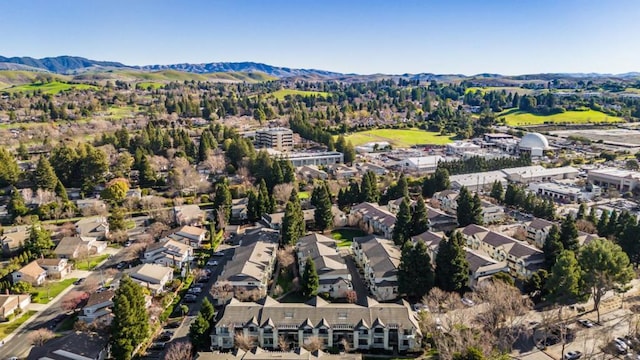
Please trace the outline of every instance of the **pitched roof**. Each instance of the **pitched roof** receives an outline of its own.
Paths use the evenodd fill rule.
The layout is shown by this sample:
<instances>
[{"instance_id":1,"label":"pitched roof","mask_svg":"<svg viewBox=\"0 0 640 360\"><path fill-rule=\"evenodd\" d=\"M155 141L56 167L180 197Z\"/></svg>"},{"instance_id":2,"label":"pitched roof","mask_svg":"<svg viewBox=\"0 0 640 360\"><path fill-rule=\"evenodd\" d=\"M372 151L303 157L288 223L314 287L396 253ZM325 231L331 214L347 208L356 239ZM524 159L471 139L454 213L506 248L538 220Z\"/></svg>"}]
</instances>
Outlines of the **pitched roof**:
<instances>
[{"instance_id":1,"label":"pitched roof","mask_svg":"<svg viewBox=\"0 0 640 360\"><path fill-rule=\"evenodd\" d=\"M181 227L178 232L194 236L200 236L205 233L206 233L206 230L198 227L191 226L187 226L189 225Z\"/></svg>"},{"instance_id":2,"label":"pitched roof","mask_svg":"<svg viewBox=\"0 0 640 360\"><path fill-rule=\"evenodd\" d=\"M111 300L114 297L115 293L113 290L104 290L106 291L99 292L95 292L90 295L85 306L85 307L89 307L95 305L107 302Z\"/></svg>"},{"instance_id":3,"label":"pitched roof","mask_svg":"<svg viewBox=\"0 0 640 360\"><path fill-rule=\"evenodd\" d=\"M20 269L18 271L24 274L33 278L37 278L38 277L42 274L47 272L43 268L38 265L37 261L34 260L26 265Z\"/></svg>"},{"instance_id":4,"label":"pitched roof","mask_svg":"<svg viewBox=\"0 0 640 360\"><path fill-rule=\"evenodd\" d=\"M445 235L441 232L426 231L420 234L416 235L411 238L414 243L418 241L423 241L428 248L437 248Z\"/></svg>"},{"instance_id":5,"label":"pitched roof","mask_svg":"<svg viewBox=\"0 0 640 360\"><path fill-rule=\"evenodd\" d=\"M337 325L347 327L352 329L358 326L377 323L384 324L389 327L401 327L405 329L414 329L419 333L419 327L407 301L402 301L395 303L373 303L369 306L359 304L337 303L281 303L273 299L264 305L254 302L242 302L232 299L225 309L225 313L215 327L228 327L243 326L250 319L255 316L259 323L264 323L268 320L274 323L276 328L283 328L296 329L303 325L314 327L319 324L325 324L332 327Z\"/></svg>"},{"instance_id":6,"label":"pitched roof","mask_svg":"<svg viewBox=\"0 0 640 360\"><path fill-rule=\"evenodd\" d=\"M360 244L362 251L367 258L370 266L374 273L376 278L391 277L397 275L397 270L400 263L401 253L400 249L390 240L380 238L373 235L361 237L356 237L352 240Z\"/></svg>"},{"instance_id":7,"label":"pitched roof","mask_svg":"<svg viewBox=\"0 0 640 360\"><path fill-rule=\"evenodd\" d=\"M154 284L158 284L168 273L173 272L172 268L160 265L154 264L143 264L130 269L130 276L135 279L142 281L147 282Z\"/></svg>"},{"instance_id":8,"label":"pitched roof","mask_svg":"<svg viewBox=\"0 0 640 360\"><path fill-rule=\"evenodd\" d=\"M544 229L548 227L551 227L555 224L552 222L544 219L538 218L534 218L528 225L528 227L540 230L540 229Z\"/></svg>"},{"instance_id":9,"label":"pitched roof","mask_svg":"<svg viewBox=\"0 0 640 360\"><path fill-rule=\"evenodd\" d=\"M99 355L107 346L108 338L97 333L73 332L65 336L53 339L38 347L34 347L27 358L27 360L35 360L46 359L57 360L80 359L97 359Z\"/></svg>"},{"instance_id":10,"label":"pitched roof","mask_svg":"<svg viewBox=\"0 0 640 360\"><path fill-rule=\"evenodd\" d=\"M396 220L396 216L390 212L372 203L366 202L353 206L351 209L352 212L360 212L363 216L367 216L389 227L395 225Z\"/></svg>"}]
</instances>

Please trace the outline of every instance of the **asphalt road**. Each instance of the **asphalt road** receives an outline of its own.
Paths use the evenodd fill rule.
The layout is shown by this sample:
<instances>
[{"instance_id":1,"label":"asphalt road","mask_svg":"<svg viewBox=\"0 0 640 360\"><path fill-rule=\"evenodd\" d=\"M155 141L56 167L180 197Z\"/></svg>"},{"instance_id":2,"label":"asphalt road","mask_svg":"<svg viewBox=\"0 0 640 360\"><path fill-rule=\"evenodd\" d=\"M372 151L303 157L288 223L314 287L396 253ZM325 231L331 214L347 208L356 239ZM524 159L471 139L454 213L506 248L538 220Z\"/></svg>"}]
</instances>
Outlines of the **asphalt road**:
<instances>
[{"instance_id":1,"label":"asphalt road","mask_svg":"<svg viewBox=\"0 0 640 360\"><path fill-rule=\"evenodd\" d=\"M343 257L350 272L353 289L356 292L358 301L364 301L369 294L369 290L364 281L363 275L359 273L358 268L353 257L354 256L342 254Z\"/></svg>"}]
</instances>

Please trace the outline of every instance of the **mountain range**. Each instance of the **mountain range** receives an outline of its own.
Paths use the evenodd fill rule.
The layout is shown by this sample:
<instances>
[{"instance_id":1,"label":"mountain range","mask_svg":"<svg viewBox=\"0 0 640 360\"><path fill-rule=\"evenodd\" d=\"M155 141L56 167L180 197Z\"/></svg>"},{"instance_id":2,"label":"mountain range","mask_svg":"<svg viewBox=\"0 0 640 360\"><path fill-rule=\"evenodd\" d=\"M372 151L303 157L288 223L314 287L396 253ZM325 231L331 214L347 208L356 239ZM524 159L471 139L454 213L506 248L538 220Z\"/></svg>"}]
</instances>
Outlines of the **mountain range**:
<instances>
[{"instance_id":1,"label":"mountain range","mask_svg":"<svg viewBox=\"0 0 640 360\"><path fill-rule=\"evenodd\" d=\"M322 70L281 67L255 62L218 62L194 64L190 63L159 65L129 66L119 62L107 61L98 61L75 56L61 56L38 59L30 57L6 57L0 56L0 70L17 70L42 71L59 74L74 75L90 72L95 72L115 70L127 70L152 71L172 70L197 74L228 73L240 72L245 73L262 73L279 78L297 77L304 78L327 78L344 79L356 77L372 78L389 77L396 77L421 81L463 79L469 77L461 74L434 74L428 73L395 75L383 74L364 75L346 74ZM640 77L640 73L636 72L621 74L573 73L558 73L511 76L505 76L498 74L478 74L471 77L490 80L490 79L537 80L549 80L559 78L608 78L631 79Z\"/></svg>"}]
</instances>

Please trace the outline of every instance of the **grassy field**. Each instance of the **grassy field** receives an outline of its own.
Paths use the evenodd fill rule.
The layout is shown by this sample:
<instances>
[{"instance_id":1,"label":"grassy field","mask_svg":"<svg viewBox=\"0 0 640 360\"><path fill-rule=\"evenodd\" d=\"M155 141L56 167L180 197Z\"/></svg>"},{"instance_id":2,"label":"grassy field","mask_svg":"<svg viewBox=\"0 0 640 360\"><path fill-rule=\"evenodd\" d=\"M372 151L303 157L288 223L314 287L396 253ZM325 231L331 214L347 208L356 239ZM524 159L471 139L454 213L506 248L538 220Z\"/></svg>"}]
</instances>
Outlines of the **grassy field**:
<instances>
[{"instance_id":1,"label":"grassy field","mask_svg":"<svg viewBox=\"0 0 640 360\"><path fill-rule=\"evenodd\" d=\"M313 95L321 97L326 97L330 95L329 93L325 92L310 91L306 91L290 89L282 89L271 93L271 95L275 96L276 99L280 100L284 100L285 97L289 95L291 96L295 96L299 95L304 96L309 96Z\"/></svg>"},{"instance_id":2,"label":"grassy field","mask_svg":"<svg viewBox=\"0 0 640 360\"><path fill-rule=\"evenodd\" d=\"M275 77L259 72L246 73L244 72L221 72L202 74L198 74L172 70L152 71L154 72L145 71L124 70L120 71L106 72L98 74L86 74L79 78L93 80L120 79L127 81L141 81L147 83L156 83L174 81L217 81L240 82L259 82L275 80Z\"/></svg>"},{"instance_id":3,"label":"grassy field","mask_svg":"<svg viewBox=\"0 0 640 360\"><path fill-rule=\"evenodd\" d=\"M84 84L72 84L56 81L46 83L33 83L22 85L15 86L2 90L9 92L30 92L41 91L45 94L55 94L73 89L83 90L88 89L97 89L97 87L95 86Z\"/></svg>"},{"instance_id":4,"label":"grassy field","mask_svg":"<svg viewBox=\"0 0 640 360\"><path fill-rule=\"evenodd\" d=\"M47 303L68 287L72 285L77 279L75 278L70 278L57 282L53 282L48 285L49 288L48 291L46 286L36 287L32 293L32 303L46 304Z\"/></svg>"},{"instance_id":5,"label":"grassy field","mask_svg":"<svg viewBox=\"0 0 640 360\"><path fill-rule=\"evenodd\" d=\"M423 145L430 144L441 145L453 142L452 138L446 136L442 136L436 132L431 132L418 129L375 129L362 132L358 132L350 134L346 138L347 141L351 141L354 146L360 145L371 142L377 142L386 141L397 147L408 147L419 144Z\"/></svg>"},{"instance_id":6,"label":"grassy field","mask_svg":"<svg viewBox=\"0 0 640 360\"><path fill-rule=\"evenodd\" d=\"M89 271L92 270L100 263L105 260L109 257L109 254L101 254L103 255L98 255L91 257L87 260L77 261L75 265L76 269L81 270L85 270Z\"/></svg>"},{"instance_id":7,"label":"grassy field","mask_svg":"<svg viewBox=\"0 0 640 360\"><path fill-rule=\"evenodd\" d=\"M336 240L338 247L350 247L354 237L366 236L366 233L359 229L344 229L336 229L331 232L332 238Z\"/></svg>"},{"instance_id":8,"label":"grassy field","mask_svg":"<svg viewBox=\"0 0 640 360\"><path fill-rule=\"evenodd\" d=\"M601 112L592 110L582 111L568 111L564 113L550 115L548 116L537 115L512 109L498 114L498 118L502 117L506 118L507 125L512 126L540 125L547 122L556 123L600 123L621 122L625 120L617 117L610 116Z\"/></svg>"},{"instance_id":9,"label":"grassy field","mask_svg":"<svg viewBox=\"0 0 640 360\"><path fill-rule=\"evenodd\" d=\"M19 318L12 321L8 323L4 323L0 324L0 339L4 339L8 335L10 334L21 325L26 321L33 315L37 312L35 311L28 311L20 316Z\"/></svg>"},{"instance_id":10,"label":"grassy field","mask_svg":"<svg viewBox=\"0 0 640 360\"><path fill-rule=\"evenodd\" d=\"M157 82L140 82L134 85L139 86L143 88L143 89L147 89L150 87L153 89L157 89L163 87L165 84Z\"/></svg>"},{"instance_id":11,"label":"grassy field","mask_svg":"<svg viewBox=\"0 0 640 360\"><path fill-rule=\"evenodd\" d=\"M493 91L500 91L504 90L507 93L517 93L520 95L533 93L533 90L516 87L470 87L465 90L465 93L474 92L478 91L479 90L483 93Z\"/></svg>"},{"instance_id":12,"label":"grassy field","mask_svg":"<svg viewBox=\"0 0 640 360\"><path fill-rule=\"evenodd\" d=\"M28 84L34 82L37 76L42 75L42 73L33 71L15 70L0 70L0 88L9 87L13 85L17 85ZM59 81L66 81L71 80L71 76L66 76L55 74L46 74Z\"/></svg>"}]
</instances>

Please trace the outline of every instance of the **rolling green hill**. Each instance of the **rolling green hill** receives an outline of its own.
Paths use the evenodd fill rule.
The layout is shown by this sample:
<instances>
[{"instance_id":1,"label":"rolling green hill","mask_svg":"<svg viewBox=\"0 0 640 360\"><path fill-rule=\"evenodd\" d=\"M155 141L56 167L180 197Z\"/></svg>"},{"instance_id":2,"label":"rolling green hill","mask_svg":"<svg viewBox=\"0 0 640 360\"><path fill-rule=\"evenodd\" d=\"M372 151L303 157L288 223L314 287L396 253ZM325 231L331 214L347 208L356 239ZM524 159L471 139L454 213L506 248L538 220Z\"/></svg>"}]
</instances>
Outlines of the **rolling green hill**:
<instances>
[{"instance_id":1,"label":"rolling green hill","mask_svg":"<svg viewBox=\"0 0 640 360\"><path fill-rule=\"evenodd\" d=\"M21 85L16 85L3 89L3 91L10 92L29 92L40 91L46 94L56 94L65 91L73 89L85 90L86 89L97 89L98 87L92 85L82 84L73 84L57 81L45 83L40 82Z\"/></svg>"},{"instance_id":2,"label":"rolling green hill","mask_svg":"<svg viewBox=\"0 0 640 360\"><path fill-rule=\"evenodd\" d=\"M19 70L0 70L0 89L9 87L13 85L20 85L32 83L36 80L36 77L43 75L50 76L54 79L60 81L67 81L71 79L70 77L61 75Z\"/></svg>"}]
</instances>

